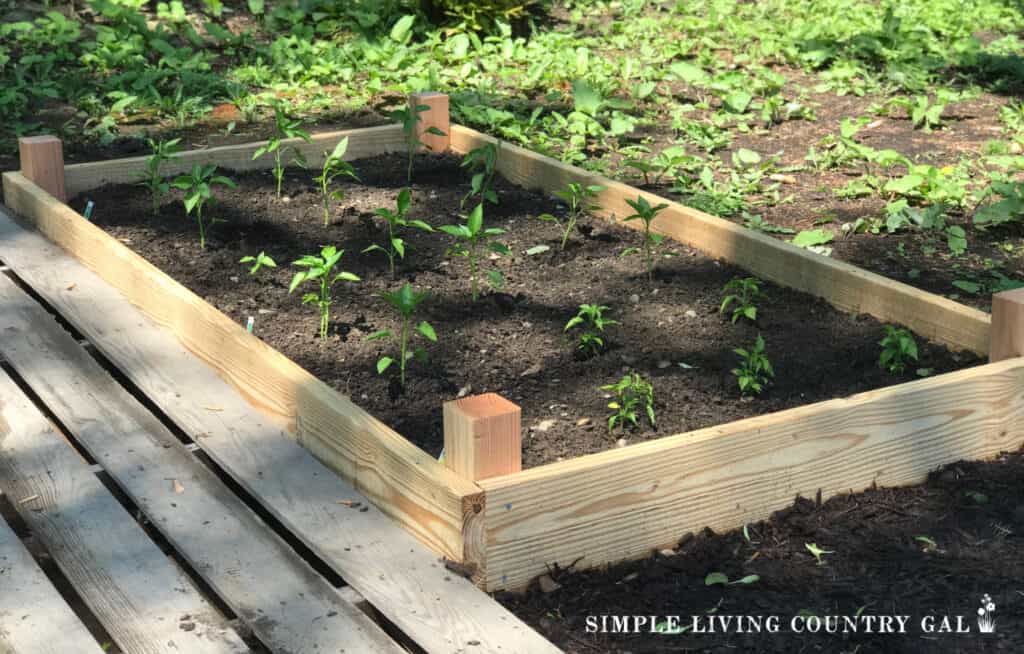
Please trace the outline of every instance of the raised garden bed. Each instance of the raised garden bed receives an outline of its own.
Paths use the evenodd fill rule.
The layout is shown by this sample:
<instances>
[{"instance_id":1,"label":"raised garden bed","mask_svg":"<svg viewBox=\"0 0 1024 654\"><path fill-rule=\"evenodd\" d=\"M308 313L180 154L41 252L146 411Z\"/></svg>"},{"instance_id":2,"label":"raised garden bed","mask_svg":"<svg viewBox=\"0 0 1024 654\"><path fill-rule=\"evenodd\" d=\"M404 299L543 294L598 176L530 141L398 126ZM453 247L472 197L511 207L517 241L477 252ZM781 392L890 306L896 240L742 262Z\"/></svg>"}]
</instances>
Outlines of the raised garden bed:
<instances>
[{"instance_id":1,"label":"raised garden bed","mask_svg":"<svg viewBox=\"0 0 1024 654\"><path fill-rule=\"evenodd\" d=\"M49 184L45 174L22 160L26 174L5 174L5 202L118 288L265 411L291 429L308 448L439 553L464 562L479 583L489 589L520 587L553 564L589 567L638 556L675 541L685 531L736 526L787 505L796 493L830 495L871 485L916 483L938 465L963 458L983 458L1020 445L1024 363L1016 358L917 381L543 465L522 472L475 480L459 476L360 407L369 400L341 395L245 330L236 319L227 317L28 180ZM666 305L695 303L698 320L721 332L713 352L686 352L709 359L699 370L715 370L719 392L727 393L719 354L754 335L728 326L714 314L720 284L734 273L690 252L693 247L766 280L814 295L842 310L909 327L924 338L981 356L988 352L990 325L997 345L993 360L1021 355L1024 339L1015 325L1016 295L992 316L792 246L671 202L654 223L655 230L674 239L681 255L662 265L669 277L654 283ZM551 192L571 181L602 185L599 216L620 219L632 212L624 200L637 198L637 190L509 145L502 147L497 169L512 183ZM313 164L343 136L350 137L349 159L402 150L406 140L397 125L320 136L303 148ZM66 167L63 180L72 195L137 178L141 159ZM270 159L251 160L259 144L186 153L169 162L169 175L201 162L237 170L268 169ZM657 362L690 363L664 328L647 320L634 324L649 331L649 343L632 345L655 375L668 376ZM616 262L595 288L629 297L628 288L645 289L634 262ZM852 352L879 338L877 327L806 305L856 335ZM476 390L493 388L483 343L460 371ZM508 321L530 298L516 300L516 292L486 300L484 317ZM451 137L451 149L462 154L491 140L476 132L439 121ZM800 297L772 287L763 317L767 323L795 319L781 314ZM590 298L562 298L542 324L557 343L565 309ZM552 235L520 228L528 219L513 212L517 253ZM526 283L527 273L558 260L553 258L507 264L510 284ZM453 294L460 280L427 268L416 277L437 276L445 300L465 303L465 293ZM594 237L570 252L567 267L598 255L607 244ZM682 397L662 394L660 412L682 417L680 429L689 427ZM295 316L299 341L310 341L315 319L308 308ZM247 275L236 263L209 280L233 289L230 277ZM647 318L657 296L638 290L639 318ZM491 340L530 333L520 322L490 336ZM628 242L627 232L602 224L592 232ZM607 379L586 377L584 381L562 379L587 393ZM569 406L557 418L569 420L595 411ZM333 230L370 228L344 216ZM190 249L170 257L199 263L203 256ZM820 362L801 358L799 371L806 377ZM462 304L450 316L465 321L473 310ZM382 380L366 378L380 397L386 396ZM441 378L442 392L458 392L457 383ZM505 189L531 203L543 198ZM357 366L371 369L373 357L363 355ZM631 314L628 304L613 317L622 320ZM622 346L597 360L632 351ZM505 375L526 372L510 365ZM642 193L654 205L663 199ZM855 360L867 370L865 354ZM348 335L364 329L354 323Z\"/></svg>"}]
</instances>

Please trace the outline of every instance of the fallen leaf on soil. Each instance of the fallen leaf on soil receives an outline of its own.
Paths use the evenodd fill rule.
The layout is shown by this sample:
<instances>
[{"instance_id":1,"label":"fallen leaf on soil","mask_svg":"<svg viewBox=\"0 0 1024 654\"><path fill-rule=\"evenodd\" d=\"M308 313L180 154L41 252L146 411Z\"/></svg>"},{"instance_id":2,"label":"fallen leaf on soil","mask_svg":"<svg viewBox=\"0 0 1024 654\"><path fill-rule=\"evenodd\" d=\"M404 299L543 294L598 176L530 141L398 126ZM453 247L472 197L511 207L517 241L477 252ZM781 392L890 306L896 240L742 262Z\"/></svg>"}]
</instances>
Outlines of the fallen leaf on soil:
<instances>
[{"instance_id":1,"label":"fallen leaf on soil","mask_svg":"<svg viewBox=\"0 0 1024 654\"><path fill-rule=\"evenodd\" d=\"M174 493L178 494L182 494L184 491L184 486L177 480L173 478L171 486Z\"/></svg>"},{"instance_id":2,"label":"fallen leaf on soil","mask_svg":"<svg viewBox=\"0 0 1024 654\"><path fill-rule=\"evenodd\" d=\"M362 504L358 501L350 500L344 499L346 500L337 500L336 503L350 508L355 508L360 506Z\"/></svg>"},{"instance_id":3,"label":"fallen leaf on soil","mask_svg":"<svg viewBox=\"0 0 1024 654\"><path fill-rule=\"evenodd\" d=\"M561 588L561 585L553 580L549 575L545 574L538 579L538 583L540 588L543 593L551 593Z\"/></svg>"}]
</instances>

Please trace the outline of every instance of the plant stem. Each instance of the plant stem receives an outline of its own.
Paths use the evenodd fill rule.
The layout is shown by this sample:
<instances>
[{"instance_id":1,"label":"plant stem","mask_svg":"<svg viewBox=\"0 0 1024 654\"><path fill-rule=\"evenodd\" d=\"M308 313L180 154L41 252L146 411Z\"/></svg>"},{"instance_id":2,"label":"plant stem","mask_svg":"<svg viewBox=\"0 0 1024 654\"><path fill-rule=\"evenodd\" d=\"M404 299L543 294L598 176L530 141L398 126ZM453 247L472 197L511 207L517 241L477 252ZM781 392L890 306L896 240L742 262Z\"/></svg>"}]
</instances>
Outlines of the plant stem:
<instances>
[{"instance_id":1,"label":"plant stem","mask_svg":"<svg viewBox=\"0 0 1024 654\"><path fill-rule=\"evenodd\" d=\"M200 236L200 243L201 249L205 249L205 235L204 224L202 216L202 204L200 203L196 206L197 212L197 220L199 228Z\"/></svg>"},{"instance_id":2,"label":"plant stem","mask_svg":"<svg viewBox=\"0 0 1024 654\"><path fill-rule=\"evenodd\" d=\"M405 371L407 358L406 354L408 335L409 324L410 320L407 316L403 321L400 345L400 382L402 387L405 388Z\"/></svg>"},{"instance_id":3,"label":"plant stem","mask_svg":"<svg viewBox=\"0 0 1024 654\"><path fill-rule=\"evenodd\" d=\"M320 327L320 338L326 340L329 322L329 310L330 304L328 283L326 274L321 279L321 288L319 305L321 314Z\"/></svg>"},{"instance_id":4,"label":"plant stem","mask_svg":"<svg viewBox=\"0 0 1024 654\"><path fill-rule=\"evenodd\" d=\"M576 222L576 218L574 213L570 212L569 219L564 232L562 241L561 246L561 251L565 249L568 239L574 227Z\"/></svg>"},{"instance_id":5,"label":"plant stem","mask_svg":"<svg viewBox=\"0 0 1024 654\"><path fill-rule=\"evenodd\" d=\"M283 170L281 163L281 147L275 150L275 165L274 174L276 178L277 186L277 198L280 199L282 186Z\"/></svg>"},{"instance_id":6,"label":"plant stem","mask_svg":"<svg viewBox=\"0 0 1024 654\"><path fill-rule=\"evenodd\" d=\"M324 227L329 226L329 217L330 199L328 193L328 184L326 174L325 175L322 184L323 205L324 213Z\"/></svg>"},{"instance_id":7,"label":"plant stem","mask_svg":"<svg viewBox=\"0 0 1024 654\"><path fill-rule=\"evenodd\" d=\"M472 301L476 302L478 298L477 268L476 254L471 252L469 258L471 277L471 289Z\"/></svg>"}]
</instances>

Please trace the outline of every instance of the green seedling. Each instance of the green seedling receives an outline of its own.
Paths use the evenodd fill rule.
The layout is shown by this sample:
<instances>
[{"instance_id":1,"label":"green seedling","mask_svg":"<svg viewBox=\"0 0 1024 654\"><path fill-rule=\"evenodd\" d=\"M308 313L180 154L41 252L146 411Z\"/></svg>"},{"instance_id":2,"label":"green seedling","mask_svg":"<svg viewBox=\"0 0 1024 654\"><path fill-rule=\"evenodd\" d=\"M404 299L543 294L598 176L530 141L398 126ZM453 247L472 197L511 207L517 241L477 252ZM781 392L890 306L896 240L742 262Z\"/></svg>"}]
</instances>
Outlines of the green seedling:
<instances>
[{"instance_id":1,"label":"green seedling","mask_svg":"<svg viewBox=\"0 0 1024 654\"><path fill-rule=\"evenodd\" d=\"M289 150L293 156L290 162L304 168L306 164L305 158L300 150L292 146L284 144L284 139L298 138L310 143L310 137L308 133L301 129L301 121L288 117L281 103L276 103L274 107L275 117L275 132L265 145L256 150L253 155L253 160L257 159L266 154L274 154L274 161L273 174L276 181L277 198L281 198L282 184L285 166L284 156Z\"/></svg>"},{"instance_id":2,"label":"green seedling","mask_svg":"<svg viewBox=\"0 0 1024 654\"><path fill-rule=\"evenodd\" d=\"M380 296L399 312L402 324L399 339L399 354L400 384L404 389L406 376L406 365L409 359L414 358L421 362L425 362L427 357L425 350L421 347L410 348L410 340L417 334L431 342L437 342L437 334L429 322L421 321L413 327L414 316L419 306L429 295L425 292L416 292L409 283L405 283L399 291L391 293L385 293ZM382 374L396 361L392 357L382 356L376 364L378 374ZM377 340L390 339L395 336L391 330L380 330L368 336L366 340Z\"/></svg>"},{"instance_id":3,"label":"green seedling","mask_svg":"<svg viewBox=\"0 0 1024 654\"><path fill-rule=\"evenodd\" d=\"M254 276L262 267L272 268L276 268L276 263L273 258L265 254L262 250L258 255L253 256L249 255L244 257L238 262L244 264L254 264L250 267L249 274Z\"/></svg>"},{"instance_id":4,"label":"green seedling","mask_svg":"<svg viewBox=\"0 0 1024 654\"><path fill-rule=\"evenodd\" d=\"M718 572L712 572L705 576L705 586L722 585L747 585L755 583L760 580L759 575L748 575L736 580L730 580L728 576L724 573Z\"/></svg>"},{"instance_id":5,"label":"green seedling","mask_svg":"<svg viewBox=\"0 0 1024 654\"><path fill-rule=\"evenodd\" d=\"M652 384L644 380L639 374L634 372L626 375L617 383L600 386L601 390L616 393L616 399L606 405L616 412L608 417L607 424L610 433L617 424L624 430L627 424L638 426L641 409L646 415L652 428L656 426Z\"/></svg>"},{"instance_id":6,"label":"green seedling","mask_svg":"<svg viewBox=\"0 0 1024 654\"><path fill-rule=\"evenodd\" d=\"M824 561L822 557L825 555L836 553L833 551L821 549L816 543L805 543L805 547L814 557L818 565L824 565Z\"/></svg>"},{"instance_id":7,"label":"green seedling","mask_svg":"<svg viewBox=\"0 0 1024 654\"><path fill-rule=\"evenodd\" d=\"M316 304L320 315L320 322L319 333L321 339L326 339L328 331L330 306L332 302L331 288L338 281L359 282L360 278L352 273L344 271L335 274L334 269L344 255L344 250L340 250L333 246L324 246L319 255L305 255L292 263L293 265L305 269L295 273L289 287L289 294L306 281L319 281L319 287L317 292L307 293L302 297L302 304Z\"/></svg>"},{"instance_id":8,"label":"green seedling","mask_svg":"<svg viewBox=\"0 0 1024 654\"><path fill-rule=\"evenodd\" d=\"M434 232L433 228L427 223L421 220L412 220L407 218L406 214L411 203L411 192L407 187L398 194L395 212L385 208L376 209L375 213L386 221L388 229L388 242L386 247L374 243L361 252L366 253L374 251L379 251L387 257L389 262L389 270L393 277L395 271L395 261L396 257L404 259L407 244L400 236L400 230L410 227L429 232Z\"/></svg>"},{"instance_id":9,"label":"green seedling","mask_svg":"<svg viewBox=\"0 0 1024 654\"><path fill-rule=\"evenodd\" d=\"M406 107L402 109L392 111L387 115L401 124L406 141L408 162L407 163L407 183L411 184L414 156L420 147L430 148L420 140L416 133L416 126L422 119L420 114L430 110L429 105L416 105L412 107ZM432 126L426 130L426 133L439 136L445 136L444 132L438 128Z\"/></svg>"},{"instance_id":10,"label":"green seedling","mask_svg":"<svg viewBox=\"0 0 1024 654\"><path fill-rule=\"evenodd\" d=\"M328 226L330 215L330 205L332 200L339 202L343 200L345 195L341 189L331 191L330 186L337 177L346 176L358 181L358 177L352 165L342 159L347 150L349 140L347 136L337 143L331 154L325 153L325 157L321 172L321 174L313 179L319 184L322 198L323 207L324 227Z\"/></svg>"},{"instance_id":11,"label":"green seedling","mask_svg":"<svg viewBox=\"0 0 1024 654\"><path fill-rule=\"evenodd\" d=\"M892 374L897 375L903 374L910 360L918 361L918 348L915 340L909 330L886 325L884 338L878 344L883 348L879 358L879 365Z\"/></svg>"},{"instance_id":12,"label":"green seedling","mask_svg":"<svg viewBox=\"0 0 1024 654\"><path fill-rule=\"evenodd\" d=\"M590 202L594 198L605 188L597 185L584 185L576 183L569 183L565 190L555 191L554 195L568 204L568 211L564 221L555 215L546 213L538 216L540 220L556 223L562 231L561 250L565 249L569 236L575 228L580 217L586 212L600 210L599 206Z\"/></svg>"},{"instance_id":13,"label":"green seedling","mask_svg":"<svg viewBox=\"0 0 1024 654\"><path fill-rule=\"evenodd\" d=\"M460 206L464 206L471 198L479 196L482 201L498 204L498 197L492 186L498 158L500 151L500 142L486 144L468 152L461 163L461 167L469 169L472 173L470 190L462 200Z\"/></svg>"},{"instance_id":14,"label":"green seedling","mask_svg":"<svg viewBox=\"0 0 1024 654\"><path fill-rule=\"evenodd\" d=\"M166 141L155 141L151 139L146 139L152 153L145 160L145 168L141 178L140 184L148 189L151 195L152 203L152 211L155 216L158 212L161 200L169 191L170 185L163 176L160 171L163 163L171 158L180 151L180 137Z\"/></svg>"},{"instance_id":15,"label":"green seedling","mask_svg":"<svg viewBox=\"0 0 1024 654\"><path fill-rule=\"evenodd\" d=\"M615 320L604 317L603 313L609 310L608 306L593 304L581 304L577 315L568 321L564 328L565 332L578 327L582 327L583 331L578 340L577 348L591 355L598 355L604 347L605 343L602 335L606 326L618 324Z\"/></svg>"},{"instance_id":16,"label":"green seedling","mask_svg":"<svg viewBox=\"0 0 1024 654\"><path fill-rule=\"evenodd\" d=\"M188 216L195 212L195 218L199 228L201 249L205 249L206 229L221 221L215 218L207 218L202 214L207 203L213 201L213 186L220 185L233 188L237 185L229 178L215 174L217 169L215 165L203 166L197 163L193 165L190 174L177 177L173 182L173 186L184 191L185 195L183 202Z\"/></svg>"},{"instance_id":17,"label":"green seedling","mask_svg":"<svg viewBox=\"0 0 1024 654\"><path fill-rule=\"evenodd\" d=\"M642 196L638 196L636 201L626 199L627 204L636 212L624 218L626 222L639 219L644 222L644 231L643 244L641 250L649 280L653 280L654 261L653 254L653 249L661 244L664 240L663 235L652 233L650 227L657 214L669 206L666 202L653 206ZM638 248L627 248L621 256L636 253Z\"/></svg>"},{"instance_id":18,"label":"green seedling","mask_svg":"<svg viewBox=\"0 0 1024 654\"><path fill-rule=\"evenodd\" d=\"M742 395L762 393L765 387L774 376L774 372L771 362L765 354L765 341L759 334L752 349L735 348L734 352L741 358L739 366L731 371L737 380Z\"/></svg>"},{"instance_id":19,"label":"green seedling","mask_svg":"<svg viewBox=\"0 0 1024 654\"><path fill-rule=\"evenodd\" d=\"M439 229L454 237L456 241L448 251L448 255L467 258L470 267L471 295L474 302L478 299L478 270L481 251L485 249L500 255L509 255L510 251L505 245L495 240L494 237L504 234L505 230L498 228L484 228L483 223L483 205L479 204L465 217L466 223L454 225L442 225ZM504 280L498 270L488 271L488 278L493 288L500 288Z\"/></svg>"},{"instance_id":20,"label":"green seedling","mask_svg":"<svg viewBox=\"0 0 1024 654\"><path fill-rule=\"evenodd\" d=\"M720 307L720 313L724 313L731 306L733 307L731 316L731 320L734 324L742 317L754 322L757 318L757 308L755 301L763 296L761 289L761 281L754 277L738 278L729 281L722 290L726 294Z\"/></svg>"}]
</instances>

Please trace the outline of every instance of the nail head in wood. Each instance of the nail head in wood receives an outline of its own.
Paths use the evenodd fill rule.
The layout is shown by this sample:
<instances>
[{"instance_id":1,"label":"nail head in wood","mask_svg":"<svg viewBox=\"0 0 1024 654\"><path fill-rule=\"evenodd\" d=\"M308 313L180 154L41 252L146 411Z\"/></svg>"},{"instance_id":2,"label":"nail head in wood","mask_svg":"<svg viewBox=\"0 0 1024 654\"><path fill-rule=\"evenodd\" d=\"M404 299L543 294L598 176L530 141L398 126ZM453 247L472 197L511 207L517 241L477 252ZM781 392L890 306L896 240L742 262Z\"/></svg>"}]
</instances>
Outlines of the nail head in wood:
<instances>
[{"instance_id":1,"label":"nail head in wood","mask_svg":"<svg viewBox=\"0 0 1024 654\"><path fill-rule=\"evenodd\" d=\"M57 137L47 135L19 138L19 151L21 174L62 202L66 201L64 164L63 160L62 143Z\"/></svg>"},{"instance_id":2,"label":"nail head in wood","mask_svg":"<svg viewBox=\"0 0 1024 654\"><path fill-rule=\"evenodd\" d=\"M448 151L450 144L450 128L449 95L435 92L423 92L409 95L409 106L414 109L418 106L425 106L429 108L418 114L420 118L416 125L415 133L421 143L434 153L442 153ZM432 127L443 132L444 136L428 133Z\"/></svg>"},{"instance_id":3,"label":"nail head in wood","mask_svg":"<svg viewBox=\"0 0 1024 654\"><path fill-rule=\"evenodd\" d=\"M521 468L521 410L519 406L494 393L487 393L447 402L443 405L445 462L448 467L459 475L474 481L519 472Z\"/></svg>"},{"instance_id":4,"label":"nail head in wood","mask_svg":"<svg viewBox=\"0 0 1024 654\"><path fill-rule=\"evenodd\" d=\"M994 362L1024 355L1024 288L998 293L993 296L991 320L989 356L990 362Z\"/></svg>"}]
</instances>

